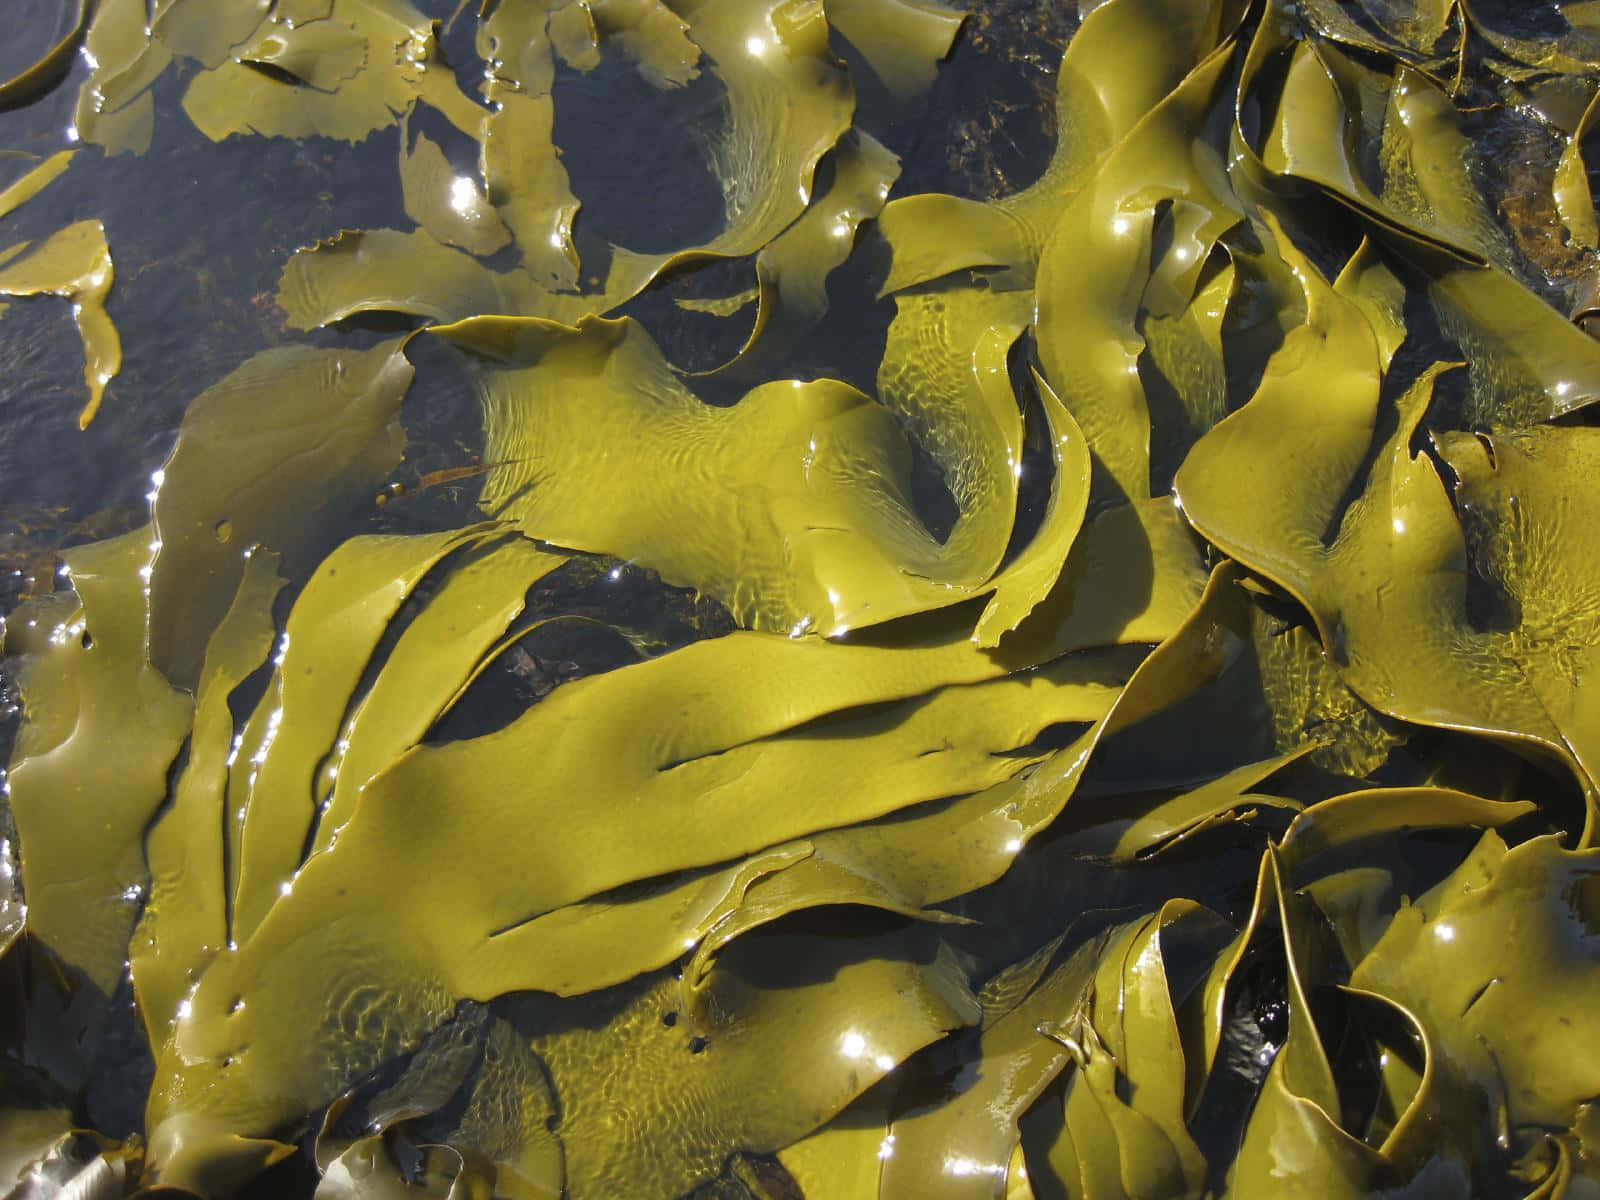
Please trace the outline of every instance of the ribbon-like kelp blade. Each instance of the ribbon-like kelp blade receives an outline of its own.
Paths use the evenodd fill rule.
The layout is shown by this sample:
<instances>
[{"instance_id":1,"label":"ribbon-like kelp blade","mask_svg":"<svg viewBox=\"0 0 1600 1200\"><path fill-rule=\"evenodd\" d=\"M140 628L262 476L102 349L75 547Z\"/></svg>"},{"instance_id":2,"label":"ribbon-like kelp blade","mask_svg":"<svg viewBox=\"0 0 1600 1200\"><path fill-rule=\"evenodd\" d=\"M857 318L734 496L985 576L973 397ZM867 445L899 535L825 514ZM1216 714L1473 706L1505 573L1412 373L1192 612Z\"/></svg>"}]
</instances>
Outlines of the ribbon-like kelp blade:
<instances>
[{"instance_id":1,"label":"ribbon-like kelp blade","mask_svg":"<svg viewBox=\"0 0 1600 1200\"><path fill-rule=\"evenodd\" d=\"M208 961L227 947L228 933L223 845L224 807L233 729L230 695L265 661L276 637L271 604L285 581L278 575L278 556L259 548L247 557L234 599L211 636L195 697L195 714L187 761L177 782L171 806L160 815L146 837L145 851L151 874L149 896L129 948L130 968L147 1034L153 1047L166 1042L183 1000Z\"/></svg>"}]
</instances>

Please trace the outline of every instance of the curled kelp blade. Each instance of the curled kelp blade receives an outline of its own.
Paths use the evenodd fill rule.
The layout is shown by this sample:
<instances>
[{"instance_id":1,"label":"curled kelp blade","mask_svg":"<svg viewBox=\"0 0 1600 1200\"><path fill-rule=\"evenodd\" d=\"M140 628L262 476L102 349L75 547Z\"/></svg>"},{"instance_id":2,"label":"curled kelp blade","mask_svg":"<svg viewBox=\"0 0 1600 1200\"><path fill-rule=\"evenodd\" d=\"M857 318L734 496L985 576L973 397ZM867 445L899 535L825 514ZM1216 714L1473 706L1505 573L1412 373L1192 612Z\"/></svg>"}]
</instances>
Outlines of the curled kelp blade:
<instances>
[{"instance_id":1,"label":"curled kelp blade","mask_svg":"<svg viewBox=\"0 0 1600 1200\"><path fill-rule=\"evenodd\" d=\"M1058 215L1093 175L1100 159L1139 123L1228 33L1239 14L1223 3L1169 3L1164 0L1113 0L1095 7L1070 43L1062 62L1057 93L1058 149L1040 180L1024 191L988 205L949 196L928 195L899 198L886 208L880 223L894 256L884 291L897 291L968 268L1005 267L1014 271L1026 287ZM1099 78L1107 55L1134 65L1108 84Z\"/></svg>"},{"instance_id":2,"label":"curled kelp blade","mask_svg":"<svg viewBox=\"0 0 1600 1200\"><path fill-rule=\"evenodd\" d=\"M849 258L859 226L879 214L900 171L899 158L866 132L853 128L830 151L834 175L831 185L797 220L764 247L755 260L757 313L748 338L733 359L707 374L757 378L774 373L783 357L828 311L827 281L831 273ZM701 307L730 305L734 298L686 303Z\"/></svg>"},{"instance_id":3,"label":"curled kelp blade","mask_svg":"<svg viewBox=\"0 0 1600 1200\"><path fill-rule=\"evenodd\" d=\"M1028 995L983 1033L978 1081L953 1099L901 1114L891 1124L880 1187L880 1195L997 1196L1023 1137L1017 1122L1029 1118L1035 1146L1054 1113L1069 1147L1074 1139L1064 1128L1076 1124L1078 1136L1107 1116L1113 1137L1074 1157L1034 1157L1028 1167L1034 1187L1062 1186L1055 1168L1067 1169L1069 1194L1091 1156L1110 1161L1112 1173L1126 1178L1133 1194L1165 1194L1204 1174L1203 1160L1183 1129L1183 1056L1173 1006L1184 998L1194 980L1168 979L1162 957L1162 944L1184 943L1190 962L1200 961L1226 941L1232 931L1221 919L1188 901L1173 901L1154 914L1088 939L1047 973ZM1120 1077L1117 1087L1136 1096L1130 1108L1104 1087ZM1059 1092L1035 1105L1036 1099L1059 1077L1065 1081Z\"/></svg>"},{"instance_id":4,"label":"curled kelp blade","mask_svg":"<svg viewBox=\"0 0 1600 1200\"><path fill-rule=\"evenodd\" d=\"M1043 251L1038 278L1037 336L1043 375L1068 406L1085 435L1096 467L1091 498L1141 500L1149 496L1149 411L1136 365L1143 346L1136 325L1144 291L1143 271L1149 261L1157 207L1181 199L1191 203L1196 219L1191 245L1182 247L1188 271L1197 272L1215 240L1240 218L1228 197L1218 195L1214 186L1223 169L1220 153L1207 168L1205 142L1198 137L1219 92L1227 57L1217 53L1165 98L1106 159L1097 173L1063 213ZM1087 287L1080 270L1088 270Z\"/></svg>"},{"instance_id":5,"label":"curled kelp blade","mask_svg":"<svg viewBox=\"0 0 1600 1200\"><path fill-rule=\"evenodd\" d=\"M1196 983L1194 967L1227 938L1228 928L1216 915L1190 901L1174 900L1155 914L1124 927L1100 955L1093 987L1079 1007L1040 1029L1065 1047L1074 1067L1059 1091L1049 1093L1021 1119L1022 1144L1031 1185L1045 1194L1103 1194L1113 1196L1193 1193L1202 1185L1206 1163L1184 1126L1183 1107L1185 1041L1175 1013ZM1163 955L1187 962L1169 978Z\"/></svg>"},{"instance_id":6,"label":"curled kelp blade","mask_svg":"<svg viewBox=\"0 0 1600 1200\"><path fill-rule=\"evenodd\" d=\"M1086 439L1071 414L1037 371L1029 368L1038 402L1036 416L1042 420L1051 459L1052 478L1045 513L1029 541L992 577L992 593L974 630L973 638L980 646L993 647L1022 624L1056 587L1087 514L1091 476L1091 462Z\"/></svg>"},{"instance_id":7,"label":"curled kelp blade","mask_svg":"<svg viewBox=\"0 0 1600 1200\"><path fill-rule=\"evenodd\" d=\"M1287 1186L1303 1194L1364 1195L1386 1177L1385 1163L1378 1153L1342 1127L1339 1090L1311 1003L1311 991L1327 968L1320 963L1303 899L1286 890L1275 855L1264 855L1258 900L1274 907L1283 945L1288 1014L1288 1031L1265 1076L1228 1177L1228 1190L1248 1196L1263 1187Z\"/></svg>"},{"instance_id":8,"label":"curled kelp blade","mask_svg":"<svg viewBox=\"0 0 1600 1200\"><path fill-rule=\"evenodd\" d=\"M1473 630L1465 612L1467 544L1441 480L1430 462L1409 449L1440 367L1432 367L1399 400L1399 426L1378 452L1361 498L1344 509L1346 490L1371 450L1378 412L1378 366L1370 327L1355 307L1330 291L1304 260L1295 268L1313 305L1307 323L1270 364L1256 397L1200 441L1179 473L1176 488L1195 527L1235 557L1290 590L1315 616L1323 643L1349 686L1374 708L1405 720L1479 730L1540 746L1564 759L1590 788L1585 726L1566 683L1537 690L1536 679L1547 672L1541 652L1525 650L1521 636ZM1250 485L1236 476L1225 484L1218 472L1230 454L1266 437L1281 447L1292 421L1305 439L1305 460L1319 463L1258 504L1248 498ZM1303 411L1295 376L1317 364L1321 397L1315 418ZM1372 590L1380 581L1398 578L1414 581L1381 606ZM1341 348L1329 357L1293 346L1320 329L1321 345ZM1502 688L1480 682L1487 672L1515 681ZM1553 583L1552 598L1580 584L1570 578ZM1560 520L1555 509L1544 509L1533 522ZM1324 530L1339 530L1331 545L1321 545ZM1531 514L1543 507L1530 495Z\"/></svg>"},{"instance_id":9,"label":"curled kelp blade","mask_svg":"<svg viewBox=\"0 0 1600 1200\"><path fill-rule=\"evenodd\" d=\"M555 1127L560 1116L549 1076L525 1035L504 1018L478 1006L467 1006L430 1035L410 1058L329 1105L313 1144L314 1159L323 1176L318 1188L343 1196L343 1189L381 1188L380 1195L399 1194L416 1183L416 1170L406 1168L420 1156L429 1165L424 1174L463 1197L492 1193L518 1200L560 1197L565 1183L565 1153Z\"/></svg>"},{"instance_id":10,"label":"curled kelp blade","mask_svg":"<svg viewBox=\"0 0 1600 1200\"><path fill-rule=\"evenodd\" d=\"M1596 225L1594 197L1589 186L1583 144L1593 126L1597 110L1595 98L1591 98L1578 122L1571 132L1556 169L1553 190L1553 198L1571 242L1591 250L1600 245L1600 231Z\"/></svg>"},{"instance_id":11,"label":"curled kelp blade","mask_svg":"<svg viewBox=\"0 0 1600 1200\"><path fill-rule=\"evenodd\" d=\"M906 567L963 592L988 584L1009 545L1015 519L1021 472L1023 423L1009 373L1009 358L1031 315L1032 299L1027 292L994 292L985 287L950 288L896 297L897 314L890 326L877 378L878 396L938 464L959 512L935 564L905 563Z\"/></svg>"},{"instance_id":12,"label":"curled kelp blade","mask_svg":"<svg viewBox=\"0 0 1600 1200\"><path fill-rule=\"evenodd\" d=\"M90 0L75 0L62 10L69 15L67 26L55 40L28 66L0 82L0 105L6 108L27 103L56 85L66 74L87 30L94 9Z\"/></svg>"}]
</instances>

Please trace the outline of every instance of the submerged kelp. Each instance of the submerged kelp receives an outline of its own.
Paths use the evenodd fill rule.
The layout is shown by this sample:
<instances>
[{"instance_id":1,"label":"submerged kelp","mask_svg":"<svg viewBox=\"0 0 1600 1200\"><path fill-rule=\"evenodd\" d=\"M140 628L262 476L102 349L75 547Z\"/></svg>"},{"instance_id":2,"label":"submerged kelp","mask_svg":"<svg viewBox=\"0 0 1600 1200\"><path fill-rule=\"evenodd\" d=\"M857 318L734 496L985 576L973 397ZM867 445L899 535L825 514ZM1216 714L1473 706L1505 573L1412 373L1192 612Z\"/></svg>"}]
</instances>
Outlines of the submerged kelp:
<instances>
[{"instance_id":1,"label":"submerged kelp","mask_svg":"<svg viewBox=\"0 0 1600 1200\"><path fill-rule=\"evenodd\" d=\"M1600 73L1590 6L1547 4L1515 20L1488 3L1101 0L1058 15L1073 32L1054 86L1056 150L1027 186L962 195L894 190L962 15L921 0L492 0L431 14L400 0L105 0L87 25L76 135L116 156L146 149L158 122L189 120L205 138L358 138L396 125L395 226L345 230L284 262L276 300L303 340L257 352L194 396L152 489L148 524L64 551L62 587L29 597L7 620L5 652L25 709L7 781L21 877L0 895L0 974L8 991L0 1184L235 1194L639 1197L1584 1196L1600 1187L1593 994L1600 985L1600 720L1589 697L1600 660L1593 512L1600 349L1583 330L1597 236L1584 154ZM715 205L703 222L609 234L558 131L583 79L642 89L645 137L691 128ZM79 225L0 264L0 290L72 297L97 393L116 368L106 236ZM1543 184L1565 251L1556 274L1509 212L1480 136L1495 112L1563 139ZM441 370L472 379L483 441L477 459L402 476L408 425ZM149 1047L143 1136L86 1132L96 1045L123 1036ZM39 163L0 197L7 210L98 151ZM461 484L477 502L389 519L429 486ZM50 87L55 45L10 87ZM865 365L835 346L842 324L871 345Z\"/></svg>"}]
</instances>

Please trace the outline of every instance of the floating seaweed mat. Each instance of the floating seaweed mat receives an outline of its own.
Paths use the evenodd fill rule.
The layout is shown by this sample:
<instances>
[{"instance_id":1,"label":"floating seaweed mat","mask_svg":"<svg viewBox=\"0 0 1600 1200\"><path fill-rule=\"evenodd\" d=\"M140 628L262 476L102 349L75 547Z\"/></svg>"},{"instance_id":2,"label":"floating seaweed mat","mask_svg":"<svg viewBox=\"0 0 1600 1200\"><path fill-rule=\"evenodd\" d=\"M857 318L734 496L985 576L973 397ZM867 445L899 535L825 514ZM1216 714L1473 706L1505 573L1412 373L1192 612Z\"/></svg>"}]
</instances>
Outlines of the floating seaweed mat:
<instances>
[{"instance_id":1,"label":"floating seaweed mat","mask_svg":"<svg viewBox=\"0 0 1600 1200\"><path fill-rule=\"evenodd\" d=\"M3 649L23 702L7 792L21 877L2 880L0 1190L116 1196L140 1187L324 1196L978 1198L1587 1195L1600 1186L1596 1037L1600 611L1592 536L1600 348L1549 302L1576 284L1542 275L1499 209L1468 118L1494 106L1533 105L1561 131L1547 198L1578 251L1596 242L1584 158L1598 54L1592 6L1441 3L1117 0L1085 5L1056 77L1058 146L1035 183L1011 196L899 195L895 129L923 106L963 17L927 0L491 0L432 15L398 0L106 0L0 96L48 91L79 37L88 52L77 134L112 154L144 151L173 80L200 135L356 139L398 124L397 205L416 227L351 230L288 257L277 294L292 329L323 332L255 355L192 399L139 530L65 551L64 586L10 615ZM591 240L554 132L559 76L611 61L656 96L638 131L688 119L690 84L713 81L724 101L702 144L724 208L715 232L658 254ZM485 435L471 519L373 532L362 515L403 460L414 384L444 359L472 381ZM67 295L84 334L93 398L116 370L104 231L88 220L0 261L0 291ZM793 370L847 286L880 295L886 320L867 385ZM717 283L678 305L729 330L733 356L698 375L674 364L641 296L656 280L712 269ZM98 1053L115 1039L141 1041L151 1063L139 1136L85 1128ZM69 168L58 154L0 193L0 218ZM421 322L384 342L345 322L369 312ZM616 600L645 571L656 617ZM931 471L953 515L940 524L925 494Z\"/></svg>"}]
</instances>

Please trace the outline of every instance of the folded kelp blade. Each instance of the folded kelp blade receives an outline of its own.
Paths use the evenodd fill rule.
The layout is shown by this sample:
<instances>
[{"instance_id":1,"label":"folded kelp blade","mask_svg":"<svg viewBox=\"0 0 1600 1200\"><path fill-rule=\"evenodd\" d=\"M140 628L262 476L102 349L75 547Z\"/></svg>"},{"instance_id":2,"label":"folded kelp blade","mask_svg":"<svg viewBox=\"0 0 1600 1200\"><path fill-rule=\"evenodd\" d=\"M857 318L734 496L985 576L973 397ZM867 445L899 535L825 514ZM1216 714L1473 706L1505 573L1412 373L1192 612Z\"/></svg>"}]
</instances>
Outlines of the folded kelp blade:
<instances>
[{"instance_id":1,"label":"folded kelp blade","mask_svg":"<svg viewBox=\"0 0 1600 1200\"><path fill-rule=\"evenodd\" d=\"M150 573L150 661L180 687L194 687L206 638L230 603L245 569L244 551L260 543L282 556L289 576L302 577L326 548L329 529L372 493L400 460L404 439L398 412L415 373L404 355L404 340L393 340L364 351L294 346L265 350L198 395L186 409L173 451L157 475L152 515L159 545Z\"/></svg>"},{"instance_id":2,"label":"folded kelp blade","mask_svg":"<svg viewBox=\"0 0 1600 1200\"><path fill-rule=\"evenodd\" d=\"M1033 271L1058 214L1092 176L1099 160L1230 34L1244 7L1221 0L1111 0L1094 8L1070 43L1062 62L1057 93L1058 148L1040 180L1024 191L987 205L951 196L928 194L897 199L886 208L880 223L894 254L884 291L897 291L968 268L1010 267L1023 287L1031 284ZM1106 61L1121 61L1129 67L1109 81L1103 72Z\"/></svg>"},{"instance_id":3,"label":"folded kelp blade","mask_svg":"<svg viewBox=\"0 0 1600 1200\"><path fill-rule=\"evenodd\" d=\"M1373 445L1378 417L1378 364L1370 330L1360 312L1334 293L1286 241L1279 241L1307 292L1311 315L1270 364L1255 398L1202 439L1179 472L1176 485L1186 513L1199 531L1229 554L1287 589L1313 613L1324 647L1352 690L1379 711L1416 723L1478 731L1557 756L1592 795L1595 748L1574 684L1581 657L1563 673L1555 668L1550 640L1476 628L1467 613L1468 545L1444 487L1430 459L1409 449L1442 366L1433 366L1399 399L1396 431L1379 447L1361 496L1347 506L1346 497ZM1524 537L1540 539L1565 526L1566 498L1525 493L1516 519ZM1546 602L1588 594L1583 562L1567 556L1568 570L1540 590ZM1286 477L1270 477L1243 467L1292 448L1301 469ZM1536 596L1518 623L1540 628Z\"/></svg>"},{"instance_id":4,"label":"folded kelp blade","mask_svg":"<svg viewBox=\"0 0 1600 1200\"><path fill-rule=\"evenodd\" d=\"M1073 1172L1068 1194L1079 1194L1082 1171L1122 1179L1129 1195L1179 1195L1193 1189L1204 1176L1204 1160L1184 1129L1184 1048L1174 1011L1200 977L1191 964L1188 978L1169 979L1163 956L1182 944L1181 962L1202 964L1228 941L1232 929L1215 914L1189 901L1174 900L1159 911L1085 942L1013 1009L982 1033L977 1080L951 1100L897 1116L889 1129L891 1152L885 1156L878 1192L884 1196L984 1197L997 1195L1021 1136L1017 1123L1058 1076L1066 1072L1063 1141L1070 1148L1060 1164ZM1047 1194L1056 1163L1030 1162L1029 1177L1036 1194ZM1051 1102L1045 1101L1033 1125L1037 1135Z\"/></svg>"},{"instance_id":5,"label":"folded kelp blade","mask_svg":"<svg viewBox=\"0 0 1600 1200\"><path fill-rule=\"evenodd\" d=\"M1515 272L1527 270L1517 259L1471 167L1478 154L1464 134L1456 108L1436 83L1398 66L1391 78L1324 44L1292 37L1293 21L1282 15L1261 22L1240 87L1241 101L1273 105L1274 117L1260 147L1265 169L1291 184L1309 180L1364 216L1377 236L1418 272L1444 333L1462 346L1472 387L1472 422L1489 425L1522 424L1570 411L1600 395L1600 351L1517 279ZM1284 77L1276 95L1257 95L1256 82L1275 61ZM1374 125L1381 129L1379 154L1365 152Z\"/></svg>"}]
</instances>

